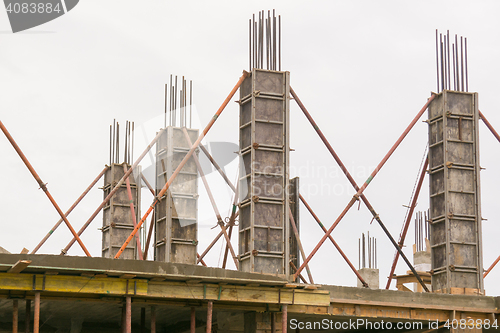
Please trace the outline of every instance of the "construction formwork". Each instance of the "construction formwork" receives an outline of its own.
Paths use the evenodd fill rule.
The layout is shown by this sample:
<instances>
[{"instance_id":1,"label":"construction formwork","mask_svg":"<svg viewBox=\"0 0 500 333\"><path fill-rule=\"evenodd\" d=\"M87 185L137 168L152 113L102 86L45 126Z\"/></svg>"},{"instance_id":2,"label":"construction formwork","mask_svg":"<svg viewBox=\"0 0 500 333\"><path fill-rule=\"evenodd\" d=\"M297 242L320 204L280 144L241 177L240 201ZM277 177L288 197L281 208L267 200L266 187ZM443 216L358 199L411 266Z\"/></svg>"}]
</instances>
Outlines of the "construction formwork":
<instances>
[{"instance_id":1,"label":"construction formwork","mask_svg":"<svg viewBox=\"0 0 500 333\"><path fill-rule=\"evenodd\" d=\"M240 127L239 142L242 161L239 182L240 211L239 226L239 270L246 272L254 272L272 274L289 275L289 209L289 106L289 72L283 72L254 69L243 82L240 89Z\"/></svg>"},{"instance_id":2,"label":"construction formwork","mask_svg":"<svg viewBox=\"0 0 500 333\"><path fill-rule=\"evenodd\" d=\"M289 180L289 199L290 209L298 232L300 232L300 215L299 211L300 205L299 179L300 177L296 177ZM300 267L300 255L298 242L293 232L292 233L293 228L291 225L292 221L290 219L289 234L289 245L290 261L296 267Z\"/></svg>"},{"instance_id":3,"label":"construction formwork","mask_svg":"<svg viewBox=\"0 0 500 333\"><path fill-rule=\"evenodd\" d=\"M432 264L432 288L434 292L451 293L484 293L481 239L480 172L478 138L478 93L459 92L445 90L436 96L429 107L429 164L430 186L430 236Z\"/></svg>"},{"instance_id":4,"label":"construction formwork","mask_svg":"<svg viewBox=\"0 0 500 333\"><path fill-rule=\"evenodd\" d=\"M107 258L113 258L134 228L134 224L127 187L124 181L103 209L102 244L102 257ZM113 162L104 175L103 197L106 198L110 192L118 183L125 173L125 167L127 170L131 167L128 163L117 164ZM135 221L139 220L141 216L140 207L140 202L141 190L132 174L128 179L132 196L132 202L134 207ZM137 259L137 244L134 239L134 242L130 242L123 253L120 258L125 259Z\"/></svg>"},{"instance_id":5,"label":"construction formwork","mask_svg":"<svg viewBox=\"0 0 500 333\"><path fill-rule=\"evenodd\" d=\"M198 174L195 160L191 157L187 162L164 195L159 200L155 207L155 260L160 261L177 263L196 264L198 237L197 219L198 211L197 205L198 197ZM195 142L198 137L198 129L193 129L168 126L164 130L156 146L156 193L161 190L189 151L191 146L187 141L183 131L186 130L191 141Z\"/></svg>"}]
</instances>

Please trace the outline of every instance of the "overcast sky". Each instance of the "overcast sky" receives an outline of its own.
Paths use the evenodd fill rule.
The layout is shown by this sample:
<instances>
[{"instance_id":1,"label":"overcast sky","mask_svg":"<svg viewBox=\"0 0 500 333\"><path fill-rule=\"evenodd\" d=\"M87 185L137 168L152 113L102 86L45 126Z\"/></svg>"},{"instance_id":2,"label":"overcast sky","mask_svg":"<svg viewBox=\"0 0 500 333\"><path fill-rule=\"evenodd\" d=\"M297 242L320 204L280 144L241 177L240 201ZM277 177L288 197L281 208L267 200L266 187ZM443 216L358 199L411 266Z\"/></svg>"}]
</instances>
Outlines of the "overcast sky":
<instances>
[{"instance_id":1,"label":"overcast sky","mask_svg":"<svg viewBox=\"0 0 500 333\"><path fill-rule=\"evenodd\" d=\"M163 91L170 74L185 76L194 81L195 125L203 128L248 66L248 18L262 9L275 9L282 17L283 69L291 72L291 84L359 184L364 181L436 88L435 47L435 29L468 37L469 91L478 91L480 109L495 127L500 131L500 104L498 97L500 71L499 22L500 3L493 1L316 1L250 2L184 1L104 1L84 0L65 16L22 33L12 34L6 12L0 9L0 89L0 118L23 150L61 207L65 211L109 161L109 126L115 118L123 125L127 119L136 122L135 156L162 125ZM33 249L59 217L3 134L0 138L1 163L0 168L0 246L18 254L24 247ZM296 105L291 102L291 174L300 176L301 191L326 226L330 226L355 193ZM427 124L419 122L364 193L397 240L421 163L427 141ZM484 255L486 269L500 253L497 189L500 185L500 145L482 123L480 129L482 199ZM358 261L358 237L366 231L377 237L381 287L385 287L395 250L366 209L356 205L333 232L334 237L357 267ZM316 283L355 286L356 278L330 243L326 242L310 264ZM231 101L205 141L238 142L238 105ZM217 233L214 216L200 181L199 226L199 252L203 251ZM102 200L102 191L95 188L68 218L78 230ZM309 254L323 233L302 206L300 220L305 251ZM220 210L225 216L230 208L231 194L217 174L210 174L208 179L214 190ZM82 238L93 256L100 256L102 216L99 215ZM58 254L72 237L66 227L62 225L38 253ZM486 294L500 295L500 266L485 279ZM223 243L217 243L207 260L208 265L218 266ZM428 183L426 179L416 210L428 209ZM414 238L411 226L404 251L411 257ZM151 195L143 191L143 213L152 201ZM236 159L227 168L230 179L235 179ZM84 255L76 243L68 254ZM400 261L396 273L403 274L409 269ZM144 168L151 163L146 157Z\"/></svg>"}]
</instances>

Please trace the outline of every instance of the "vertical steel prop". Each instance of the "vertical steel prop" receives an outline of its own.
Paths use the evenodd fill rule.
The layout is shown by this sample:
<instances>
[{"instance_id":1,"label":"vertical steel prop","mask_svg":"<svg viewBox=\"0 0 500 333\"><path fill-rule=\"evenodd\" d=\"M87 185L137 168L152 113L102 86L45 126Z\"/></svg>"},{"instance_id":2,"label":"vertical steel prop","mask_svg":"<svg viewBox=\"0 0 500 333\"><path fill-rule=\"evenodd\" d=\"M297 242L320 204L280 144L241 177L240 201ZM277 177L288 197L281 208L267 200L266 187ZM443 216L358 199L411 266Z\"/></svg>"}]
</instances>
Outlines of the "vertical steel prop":
<instances>
[{"instance_id":1,"label":"vertical steel prop","mask_svg":"<svg viewBox=\"0 0 500 333\"><path fill-rule=\"evenodd\" d=\"M428 158L426 158L418 182L415 192L405 224L399 240L398 245L401 249L403 247L405 239L417 202L424 179L427 171L428 163ZM395 255L391 269L385 289L389 289L397 263L399 256L398 250Z\"/></svg>"},{"instance_id":2,"label":"vertical steel prop","mask_svg":"<svg viewBox=\"0 0 500 333\"><path fill-rule=\"evenodd\" d=\"M242 75L230 93L224 101L221 106L193 145L184 158L180 163L170 178L159 193L147 211L127 239L115 256L115 259L119 258L121 254L137 232L151 212L158 201L158 198L162 197L166 192L171 185L173 181L177 176L189 159L193 154L195 150L199 145L201 141L206 135L222 112L225 108L236 92L244 80L249 74L248 72L244 71Z\"/></svg>"},{"instance_id":3,"label":"vertical steel prop","mask_svg":"<svg viewBox=\"0 0 500 333\"><path fill-rule=\"evenodd\" d=\"M328 237L333 230L347 213L349 210L359 198L362 193L377 174L409 132L424 113L436 95L433 94L428 100L424 106L408 126L403 133L378 165L362 186L353 197L334 223L320 241L295 274L294 278L295 280L300 272L301 272ZM428 292L429 290L404 254L381 221L378 215L374 217L382 228L391 241L414 274L421 285Z\"/></svg>"},{"instance_id":4,"label":"vertical steel prop","mask_svg":"<svg viewBox=\"0 0 500 333\"><path fill-rule=\"evenodd\" d=\"M105 166L103 170L101 172L92 182L80 196L66 212L65 215L67 218L69 215L73 210L81 201L95 185L102 177L109 168L108 166ZM42 240L35 248L31 253L32 254L36 254L36 253L40 248L55 231L63 221L62 217L52 228Z\"/></svg>"},{"instance_id":5,"label":"vertical steel prop","mask_svg":"<svg viewBox=\"0 0 500 333\"><path fill-rule=\"evenodd\" d=\"M336 248L352 270L360 281L364 287L368 288L369 286L359 273L343 251L331 235L328 237L332 243ZM305 200L301 194L299 194L299 198L313 217L321 228L326 234L327 230L317 216L309 205Z\"/></svg>"},{"instance_id":6,"label":"vertical steel prop","mask_svg":"<svg viewBox=\"0 0 500 333\"><path fill-rule=\"evenodd\" d=\"M282 306L282 333L287 333L288 322L287 309L287 305L285 304L283 305Z\"/></svg>"},{"instance_id":7,"label":"vertical steel prop","mask_svg":"<svg viewBox=\"0 0 500 333\"><path fill-rule=\"evenodd\" d=\"M102 209L109 201L111 198L118 190L125 181L135 169L140 162L141 162L144 157L154 145L161 136L162 132L160 131L151 142L144 151L138 158L131 167L123 176L116 185L110 192L108 195L90 217L78 232L78 237L82 234ZM66 254L71 247L75 243L75 238L73 238L66 247L62 250L61 255Z\"/></svg>"},{"instance_id":8,"label":"vertical steel prop","mask_svg":"<svg viewBox=\"0 0 500 333\"><path fill-rule=\"evenodd\" d=\"M48 198L71 232L74 236L76 241L78 242L85 254L89 257L92 257L81 240L78 236L70 223L48 190L45 183L41 179L27 159L22 151L4 125L0 120L0 128L3 132L24 163L37 182Z\"/></svg>"}]
</instances>

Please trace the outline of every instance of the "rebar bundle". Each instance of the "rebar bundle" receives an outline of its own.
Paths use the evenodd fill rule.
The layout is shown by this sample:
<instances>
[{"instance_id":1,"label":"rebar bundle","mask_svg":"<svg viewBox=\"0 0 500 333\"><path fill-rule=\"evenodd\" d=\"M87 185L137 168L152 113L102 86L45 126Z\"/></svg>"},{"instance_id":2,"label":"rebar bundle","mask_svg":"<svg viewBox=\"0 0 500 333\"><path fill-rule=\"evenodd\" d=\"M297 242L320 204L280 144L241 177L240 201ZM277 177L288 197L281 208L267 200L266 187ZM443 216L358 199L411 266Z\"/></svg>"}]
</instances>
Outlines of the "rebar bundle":
<instances>
[{"instance_id":1,"label":"rebar bundle","mask_svg":"<svg viewBox=\"0 0 500 333\"><path fill-rule=\"evenodd\" d=\"M110 165L114 163L120 163L119 161L120 157L119 153L120 145L119 137L120 133L120 127L119 123L114 120L112 125L110 125L110 142L109 161ZM124 153L123 162L129 164L133 161L134 133L134 122L126 121L125 133L124 140Z\"/></svg>"},{"instance_id":2,"label":"rebar bundle","mask_svg":"<svg viewBox=\"0 0 500 333\"><path fill-rule=\"evenodd\" d=\"M376 237L370 237L368 231L365 239L365 233L362 233L362 237L358 239L359 255L359 268L366 268L368 263L368 268L377 268L377 254Z\"/></svg>"},{"instance_id":3,"label":"rebar bundle","mask_svg":"<svg viewBox=\"0 0 500 333\"><path fill-rule=\"evenodd\" d=\"M415 219L415 238L416 252L425 251L425 240L430 238L429 237L428 212L417 212Z\"/></svg>"}]
</instances>

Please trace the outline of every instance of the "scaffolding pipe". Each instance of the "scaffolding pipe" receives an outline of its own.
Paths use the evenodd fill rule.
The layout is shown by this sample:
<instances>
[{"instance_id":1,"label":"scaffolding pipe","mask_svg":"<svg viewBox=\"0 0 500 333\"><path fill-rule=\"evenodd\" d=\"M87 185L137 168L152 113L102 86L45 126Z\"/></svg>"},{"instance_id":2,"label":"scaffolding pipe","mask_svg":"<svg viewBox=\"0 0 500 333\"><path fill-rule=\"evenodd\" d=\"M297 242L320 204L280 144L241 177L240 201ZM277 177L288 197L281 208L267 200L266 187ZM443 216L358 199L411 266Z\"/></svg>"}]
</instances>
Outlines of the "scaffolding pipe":
<instances>
[{"instance_id":1,"label":"scaffolding pipe","mask_svg":"<svg viewBox=\"0 0 500 333\"><path fill-rule=\"evenodd\" d=\"M420 192L426 173L428 165L428 158L426 158L418 182L415 192L405 224L398 243L399 248L403 247L405 239L417 202ZM385 289L389 289L397 263L399 256L398 250L395 255L391 269Z\"/></svg>"},{"instance_id":2,"label":"scaffolding pipe","mask_svg":"<svg viewBox=\"0 0 500 333\"><path fill-rule=\"evenodd\" d=\"M221 230L219 233L209 245L206 249L198 258L197 264L198 263L202 262L202 260L206 255L223 235L223 231ZM235 218L239 215L239 211L235 213Z\"/></svg>"},{"instance_id":3,"label":"scaffolding pipe","mask_svg":"<svg viewBox=\"0 0 500 333\"><path fill-rule=\"evenodd\" d=\"M299 250L303 260L307 259L306 258L305 254L300 238L298 230L296 226L292 211L290 207L288 207L289 209L290 223L291 223L294 234L297 241L297 244L299 248ZM308 275L309 280L311 284L314 284L313 278L311 273L310 270L309 266L306 266L306 271Z\"/></svg>"},{"instance_id":4,"label":"scaffolding pipe","mask_svg":"<svg viewBox=\"0 0 500 333\"><path fill-rule=\"evenodd\" d=\"M142 160L144 157L161 136L162 132L160 131L134 163L131 167L124 175L99 206L92 215L82 227L78 233L78 237L82 234L102 209L109 201L111 198L121 186L124 182L126 178L128 178L133 171ZM62 250L61 254L66 254L71 247L75 241L74 237L67 246Z\"/></svg>"},{"instance_id":5,"label":"scaffolding pipe","mask_svg":"<svg viewBox=\"0 0 500 333\"><path fill-rule=\"evenodd\" d=\"M155 306L151 306L151 325L150 323L151 329L151 333L156 333L156 308Z\"/></svg>"},{"instance_id":6,"label":"scaffolding pipe","mask_svg":"<svg viewBox=\"0 0 500 333\"><path fill-rule=\"evenodd\" d=\"M85 254L89 257L92 257L81 240L78 236L70 223L48 190L45 183L41 179L32 166L28 160L2 122L0 120L0 128L3 132L12 145L28 169L48 198L58 213L64 221L78 242Z\"/></svg>"},{"instance_id":7,"label":"scaffolding pipe","mask_svg":"<svg viewBox=\"0 0 500 333\"><path fill-rule=\"evenodd\" d=\"M347 256L336 242L331 235L328 237L332 243L339 252L346 262L351 269L353 271L364 287L368 288L369 287L365 280L362 277L358 271L350 261ZM327 230L309 205L305 200L301 194L299 194L299 198L313 217L321 228L326 234Z\"/></svg>"},{"instance_id":8,"label":"scaffolding pipe","mask_svg":"<svg viewBox=\"0 0 500 333\"><path fill-rule=\"evenodd\" d=\"M239 79L237 83L233 88L220 107L216 113L212 118L202 133L198 138L184 158L171 176L145 214L137 226L131 233L125 242L117 253L115 259L119 258L121 254L137 232L151 212L153 208L158 201L158 198L161 198L166 192L174 180L180 172L189 159L193 154L195 150L199 145L201 141L206 135L225 108L236 92L244 80L249 74L248 72L244 71L242 76Z\"/></svg>"},{"instance_id":9,"label":"scaffolding pipe","mask_svg":"<svg viewBox=\"0 0 500 333\"><path fill-rule=\"evenodd\" d=\"M127 190L127 194L128 196L130 209L132 220L134 227L137 225L137 221L136 216L133 199L130 183L129 178L128 176L125 181ZM144 260L144 258L142 250L140 241L139 234L136 234L136 240L138 251L138 255L140 259L140 260ZM125 162L123 165L124 173L127 173L127 167Z\"/></svg>"},{"instance_id":10,"label":"scaffolding pipe","mask_svg":"<svg viewBox=\"0 0 500 333\"><path fill-rule=\"evenodd\" d=\"M424 113L436 95L433 94L401 135L396 142L378 165L362 186L353 197L334 223L313 250L305 261L294 275L294 281L297 277L298 273L300 273L316 253L327 238L357 200L359 200L359 197L377 174L409 132ZM392 237L379 218L374 217L400 253L403 258L419 281L424 289L428 292L429 290L423 282L420 277Z\"/></svg>"},{"instance_id":11,"label":"scaffolding pipe","mask_svg":"<svg viewBox=\"0 0 500 333\"><path fill-rule=\"evenodd\" d=\"M192 155L201 178L208 195L219 225L223 233L232 255L236 268L238 268L238 260L233 248L225 226L218 209L214 198L200 163L196 154L192 154ZM183 132L188 144L189 144L191 147L192 143L186 128L184 126Z\"/></svg>"},{"instance_id":12,"label":"scaffolding pipe","mask_svg":"<svg viewBox=\"0 0 500 333\"><path fill-rule=\"evenodd\" d=\"M109 168L109 166L105 166L103 170L101 172L93 181L87 188L73 204L68 210L65 214L66 217L70 216L69 215L73 210L81 201L95 185L102 177ZM48 239L55 231L63 221L62 217L52 228L42 240L35 248L30 254L36 254L36 253L40 248Z\"/></svg>"}]
</instances>

